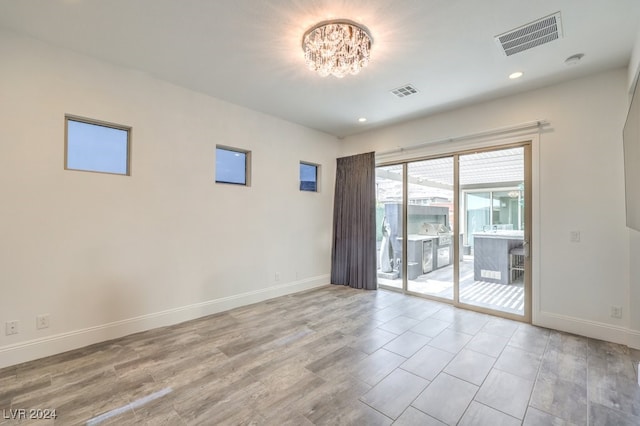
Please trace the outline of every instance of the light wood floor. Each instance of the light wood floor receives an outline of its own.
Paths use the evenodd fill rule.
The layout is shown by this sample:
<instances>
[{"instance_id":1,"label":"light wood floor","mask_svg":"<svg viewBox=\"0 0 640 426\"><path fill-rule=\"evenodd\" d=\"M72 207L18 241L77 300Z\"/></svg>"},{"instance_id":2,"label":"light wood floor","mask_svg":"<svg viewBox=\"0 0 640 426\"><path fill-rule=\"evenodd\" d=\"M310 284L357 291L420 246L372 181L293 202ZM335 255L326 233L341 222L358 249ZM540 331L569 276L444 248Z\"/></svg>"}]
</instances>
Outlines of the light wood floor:
<instances>
[{"instance_id":1,"label":"light wood floor","mask_svg":"<svg viewBox=\"0 0 640 426\"><path fill-rule=\"evenodd\" d=\"M223 424L316 425L400 425L546 425L640 425L640 393L633 364L640 354L622 346L566 334L463 310L440 303L386 291L364 291L328 285L320 289L283 297L170 327L153 330L60 355L0 370L0 425L18 424L215 425ZM57 420L11 420L22 409L56 409Z\"/></svg>"}]
</instances>

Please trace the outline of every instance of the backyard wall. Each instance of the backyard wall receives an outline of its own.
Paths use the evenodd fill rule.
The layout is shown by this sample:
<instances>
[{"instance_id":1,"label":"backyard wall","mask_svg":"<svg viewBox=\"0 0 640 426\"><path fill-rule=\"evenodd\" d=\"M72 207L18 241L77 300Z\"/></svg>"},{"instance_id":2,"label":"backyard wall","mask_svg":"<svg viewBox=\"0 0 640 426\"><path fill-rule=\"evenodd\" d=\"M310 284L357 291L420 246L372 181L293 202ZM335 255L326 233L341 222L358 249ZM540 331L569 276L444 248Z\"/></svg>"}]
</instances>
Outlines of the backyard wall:
<instances>
[{"instance_id":1,"label":"backyard wall","mask_svg":"<svg viewBox=\"0 0 640 426\"><path fill-rule=\"evenodd\" d=\"M10 365L146 329L171 324L238 306L329 283L333 191L338 142L334 137L166 83L141 72L121 68L7 32L0 31L0 114L2 121L0 128L0 315L0 367ZM65 113L132 126L131 177L64 170L64 122ZM246 187L214 183L215 144L252 150L252 186ZM320 193L299 192L299 161L321 164ZM50 328L36 331L36 315L50 314ZM19 320L19 334L5 337L5 321Z\"/></svg>"},{"instance_id":2,"label":"backyard wall","mask_svg":"<svg viewBox=\"0 0 640 426\"><path fill-rule=\"evenodd\" d=\"M539 132L521 136L520 140L533 139L533 185L534 189L533 218L533 322L540 325L640 347L637 306L629 305L630 274L635 274L634 286L638 287L637 268L631 271L629 232L625 225L625 213L622 132L628 104L628 73L625 67L560 84L459 109L349 137L344 140L342 156L374 150L378 152L496 129L536 120L547 120L549 124ZM465 147L491 144L491 141L472 141L428 146L418 151L416 155L450 152ZM622 306L623 316L620 320L610 316L611 305ZM582 234L580 243L570 243L570 231L578 231ZM634 301L640 300L637 287Z\"/></svg>"}]
</instances>

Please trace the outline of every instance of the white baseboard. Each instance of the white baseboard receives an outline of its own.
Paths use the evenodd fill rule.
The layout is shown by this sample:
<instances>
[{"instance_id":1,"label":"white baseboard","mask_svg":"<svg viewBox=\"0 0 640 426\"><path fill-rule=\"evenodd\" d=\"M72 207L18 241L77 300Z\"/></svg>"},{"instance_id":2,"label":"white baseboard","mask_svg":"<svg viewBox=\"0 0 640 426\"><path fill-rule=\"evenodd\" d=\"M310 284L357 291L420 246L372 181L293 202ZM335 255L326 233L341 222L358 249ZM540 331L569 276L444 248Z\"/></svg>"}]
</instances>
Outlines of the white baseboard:
<instances>
[{"instance_id":1,"label":"white baseboard","mask_svg":"<svg viewBox=\"0 0 640 426\"><path fill-rule=\"evenodd\" d=\"M632 329L628 330L628 343L627 345L631 348L637 349L640 350L640 331ZM640 377L640 371L639 373L639 379Z\"/></svg>"},{"instance_id":2,"label":"white baseboard","mask_svg":"<svg viewBox=\"0 0 640 426\"><path fill-rule=\"evenodd\" d=\"M266 300L323 286L329 284L331 277L327 274L231 296L211 300L122 320L83 329L76 330L5 346L0 348L0 368L6 367L60 353L139 332L175 324Z\"/></svg>"},{"instance_id":3,"label":"white baseboard","mask_svg":"<svg viewBox=\"0 0 640 426\"><path fill-rule=\"evenodd\" d=\"M622 344L634 348L640 348L640 332L624 327L557 314L548 312L540 311L534 317L535 319L534 324L540 326L596 339Z\"/></svg>"}]
</instances>

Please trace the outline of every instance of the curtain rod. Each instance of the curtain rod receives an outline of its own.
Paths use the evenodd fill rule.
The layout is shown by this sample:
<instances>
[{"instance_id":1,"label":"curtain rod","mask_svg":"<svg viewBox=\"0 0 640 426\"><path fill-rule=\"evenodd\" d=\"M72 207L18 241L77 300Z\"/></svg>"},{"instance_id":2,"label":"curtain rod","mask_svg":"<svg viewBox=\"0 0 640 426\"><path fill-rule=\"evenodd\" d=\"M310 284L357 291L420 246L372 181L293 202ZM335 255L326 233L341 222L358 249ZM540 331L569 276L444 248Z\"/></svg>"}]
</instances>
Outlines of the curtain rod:
<instances>
[{"instance_id":1,"label":"curtain rod","mask_svg":"<svg viewBox=\"0 0 640 426\"><path fill-rule=\"evenodd\" d=\"M490 136L527 129L539 127L549 124L546 120L536 120L511 126L493 129L474 133L455 137L445 138L417 144L406 147L401 147L390 150L380 152L376 152L376 156L381 156L413 150L436 144L460 141L462 140L478 138L486 136Z\"/></svg>"}]
</instances>

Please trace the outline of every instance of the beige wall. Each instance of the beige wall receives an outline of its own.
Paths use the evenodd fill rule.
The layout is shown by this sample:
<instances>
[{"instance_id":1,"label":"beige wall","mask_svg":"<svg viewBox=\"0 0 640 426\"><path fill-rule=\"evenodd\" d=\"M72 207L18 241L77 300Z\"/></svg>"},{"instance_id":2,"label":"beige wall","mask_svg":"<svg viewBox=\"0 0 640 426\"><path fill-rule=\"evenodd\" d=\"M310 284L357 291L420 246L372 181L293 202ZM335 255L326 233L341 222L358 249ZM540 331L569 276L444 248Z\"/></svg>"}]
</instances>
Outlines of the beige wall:
<instances>
[{"instance_id":1,"label":"beige wall","mask_svg":"<svg viewBox=\"0 0 640 426\"><path fill-rule=\"evenodd\" d=\"M640 347L640 307L636 307L637 302L640 301L640 261L640 232L629 229L630 249L630 279L629 302L631 307L630 312L630 328L635 331L634 347ZM628 76L628 80L629 100L630 100L636 77L640 69L640 33L639 31L629 65Z\"/></svg>"},{"instance_id":2,"label":"beige wall","mask_svg":"<svg viewBox=\"0 0 640 426\"><path fill-rule=\"evenodd\" d=\"M533 227L534 321L539 324L590 336L626 343L639 335L640 327L630 330L630 317L637 315L637 308L628 303L630 283L629 232L625 225L622 131L627 111L627 69L618 69L542 89L479 104L350 137L344 140L343 155L374 150L381 152L401 146L407 146L501 128L535 120L546 120L550 123L540 134L526 135L521 139L534 138L534 210ZM439 144L421 149L421 154L451 151L471 143ZM615 319L610 316L611 305L623 306L623 319ZM571 243L568 234L574 230L581 231L581 243ZM492 142L475 141L480 145Z\"/></svg>"},{"instance_id":3,"label":"beige wall","mask_svg":"<svg viewBox=\"0 0 640 426\"><path fill-rule=\"evenodd\" d=\"M120 68L0 31L0 84L2 125L0 129L0 263L1 278L0 321L20 320L20 334L9 337L0 332L0 367L160 325L169 324L286 293L328 283L335 157L374 150L380 151L541 119L550 121L547 130L535 136L534 270L536 321L540 324L640 347L640 311L630 300L640 300L640 264L631 260L640 258L640 235L625 228L621 134L626 114L631 67L638 67L638 46L629 70L620 69L346 138L340 144L330 136L168 84L136 71ZM63 171L64 113L78 115L133 126L132 177ZM253 150L253 186L246 188L213 184L214 144L235 146ZM322 163L321 194L301 193L297 188L298 161ZM35 330L35 316L46 312L52 316L50 329ZM610 305L624 306L622 320L609 317ZM568 242L570 230L579 230L583 238L579 244ZM422 152L447 151L449 146L427 147Z\"/></svg>"},{"instance_id":4,"label":"beige wall","mask_svg":"<svg viewBox=\"0 0 640 426\"><path fill-rule=\"evenodd\" d=\"M329 282L333 188L338 142L334 137L162 82L142 73L112 66L5 32L0 32L0 115L2 119L0 133L0 263L2 296L0 300L0 367L160 325L169 324ZM63 170L64 117L66 113L132 126L132 175L128 177ZM216 143L253 151L252 187L214 184L214 152ZM321 164L321 193L299 192L299 160ZM43 313L50 314L50 329L36 330L35 317ZM20 320L19 335L5 336L4 322Z\"/></svg>"},{"instance_id":5,"label":"beige wall","mask_svg":"<svg viewBox=\"0 0 640 426\"><path fill-rule=\"evenodd\" d=\"M635 80L639 68L640 68L640 29L636 37L636 41L634 47L632 51L628 68L628 82L629 87L630 91Z\"/></svg>"}]
</instances>

